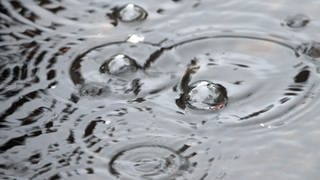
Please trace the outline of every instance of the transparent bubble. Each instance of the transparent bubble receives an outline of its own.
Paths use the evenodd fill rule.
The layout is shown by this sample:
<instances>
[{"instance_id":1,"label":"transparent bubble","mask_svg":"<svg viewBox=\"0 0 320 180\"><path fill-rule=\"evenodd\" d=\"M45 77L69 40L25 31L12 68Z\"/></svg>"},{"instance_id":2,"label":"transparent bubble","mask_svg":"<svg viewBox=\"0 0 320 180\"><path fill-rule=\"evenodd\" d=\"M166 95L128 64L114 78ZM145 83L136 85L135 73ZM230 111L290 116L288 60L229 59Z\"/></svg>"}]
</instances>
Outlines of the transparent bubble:
<instances>
[{"instance_id":1,"label":"transparent bubble","mask_svg":"<svg viewBox=\"0 0 320 180\"><path fill-rule=\"evenodd\" d=\"M141 7L137 5L131 3L124 6L119 10L118 15L119 20L123 22L129 22L140 21L146 19L147 15L147 12Z\"/></svg>"},{"instance_id":2,"label":"transparent bubble","mask_svg":"<svg viewBox=\"0 0 320 180\"><path fill-rule=\"evenodd\" d=\"M314 58L320 58L320 43L318 42L313 42L313 44L312 42L306 52L307 55Z\"/></svg>"},{"instance_id":3,"label":"transparent bubble","mask_svg":"<svg viewBox=\"0 0 320 180\"><path fill-rule=\"evenodd\" d=\"M187 104L190 108L200 110L219 110L224 108L227 103L228 98L227 97L227 93L226 89L222 85L210 82L210 81L201 80L196 82L192 83L189 88L189 92L187 94L187 99L186 97Z\"/></svg>"},{"instance_id":4,"label":"transparent bubble","mask_svg":"<svg viewBox=\"0 0 320 180\"><path fill-rule=\"evenodd\" d=\"M119 54L112 57L101 65L100 68L100 72L102 73L106 73L110 74L115 75L123 74L129 72L133 72L137 70L137 66L136 61L128 56L121 54Z\"/></svg>"}]
</instances>

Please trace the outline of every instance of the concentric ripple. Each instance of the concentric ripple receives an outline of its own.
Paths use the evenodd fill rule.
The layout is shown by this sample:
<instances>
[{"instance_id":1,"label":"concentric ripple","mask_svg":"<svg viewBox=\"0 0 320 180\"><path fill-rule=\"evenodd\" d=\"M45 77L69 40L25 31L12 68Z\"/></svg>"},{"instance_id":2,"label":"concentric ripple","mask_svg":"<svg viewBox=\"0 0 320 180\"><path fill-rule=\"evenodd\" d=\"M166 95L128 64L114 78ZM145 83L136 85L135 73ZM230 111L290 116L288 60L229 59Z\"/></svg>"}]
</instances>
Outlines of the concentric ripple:
<instances>
[{"instance_id":1,"label":"concentric ripple","mask_svg":"<svg viewBox=\"0 0 320 180\"><path fill-rule=\"evenodd\" d=\"M112 42L114 43L103 44L92 48L79 55L76 55L69 68L69 73L71 80L78 92L74 92L74 96L81 100L80 96L94 97L113 98L127 100L138 98L161 91L170 87L175 81L177 79L174 71L172 68L165 69L165 67L153 67L152 62L157 56L159 50L158 46L147 43L141 43L135 44L128 42Z\"/></svg>"},{"instance_id":2,"label":"concentric ripple","mask_svg":"<svg viewBox=\"0 0 320 180\"><path fill-rule=\"evenodd\" d=\"M188 164L186 159L175 152L169 148L164 146L154 145L140 145L142 146L131 147L127 149L121 151L117 154L113 156L109 164L109 169L112 174L118 177L125 177L129 178L132 177L139 178L166 179L173 176L178 172L187 168Z\"/></svg>"},{"instance_id":3,"label":"concentric ripple","mask_svg":"<svg viewBox=\"0 0 320 180\"><path fill-rule=\"evenodd\" d=\"M82 33L87 34L91 34L104 32L112 27L110 20L106 20L105 15L110 9L110 4L106 2L94 2L76 1L72 1L62 2L57 0L37 1L9 0L11 1L3 1L2 3L5 8L8 9L14 18L21 22L37 28L44 31L52 32L56 33L58 32L66 34L77 34ZM77 12L72 10L77 9Z\"/></svg>"},{"instance_id":4,"label":"concentric ripple","mask_svg":"<svg viewBox=\"0 0 320 180\"><path fill-rule=\"evenodd\" d=\"M81 149L88 155L100 160L108 165L105 170L115 178L124 179L178 179L184 177L199 177L206 173L210 167L211 161L206 161L206 151L198 152L198 148L204 148L202 145L206 138L193 134L192 129L185 127L174 125L170 126L164 121L159 121L157 116L152 107L148 107L131 104L124 106L124 103L94 110L82 114L74 114L72 117L76 119L74 125L75 129L72 131L73 143L80 145ZM85 109L77 111L80 112L85 112Z\"/></svg>"},{"instance_id":5,"label":"concentric ripple","mask_svg":"<svg viewBox=\"0 0 320 180\"><path fill-rule=\"evenodd\" d=\"M299 114L303 108L307 108L307 103L312 103L308 97L316 92L318 79L314 76L316 72L312 64L303 57L297 56L295 44L284 43L283 39L274 37L250 36L244 35L231 34L227 35L208 35L196 37L192 39L183 40L167 48L168 52L172 51L176 53L176 58L185 68L187 73L190 68L189 62L193 63L196 68L187 78L181 74L181 81L179 85L181 94L188 94L186 100L185 105L178 100L177 104L181 109L186 105L194 108L203 109L204 105L197 102L205 102L215 96L206 96L207 92L202 89L201 95L197 94L199 90L193 91L188 89L194 89L194 85L200 82L208 82L219 85L225 88L228 93L229 106L223 110L219 116L219 121L225 124L234 125L238 125L248 124L262 126L269 124L276 126L280 126L288 121L288 116L292 117ZM317 54L313 45L308 51L311 55ZM297 118L290 118L291 122ZM160 56L158 61L162 61Z\"/></svg>"},{"instance_id":6,"label":"concentric ripple","mask_svg":"<svg viewBox=\"0 0 320 180\"><path fill-rule=\"evenodd\" d=\"M243 1L239 0L223 1L197 0L141 0L137 1L119 0L0 0L0 179L56 179L185 180L238 179L313 179L318 176L319 142L318 108L320 103L320 70L319 1L311 0L306 3L295 1Z\"/></svg>"}]
</instances>

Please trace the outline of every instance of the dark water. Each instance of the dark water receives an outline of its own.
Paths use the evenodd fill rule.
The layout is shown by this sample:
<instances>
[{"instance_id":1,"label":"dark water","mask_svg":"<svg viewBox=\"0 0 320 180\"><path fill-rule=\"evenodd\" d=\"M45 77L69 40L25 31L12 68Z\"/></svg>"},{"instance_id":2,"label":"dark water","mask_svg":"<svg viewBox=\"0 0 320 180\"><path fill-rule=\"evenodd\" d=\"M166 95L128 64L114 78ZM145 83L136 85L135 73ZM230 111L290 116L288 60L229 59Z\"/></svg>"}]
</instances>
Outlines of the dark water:
<instances>
[{"instance_id":1,"label":"dark water","mask_svg":"<svg viewBox=\"0 0 320 180\"><path fill-rule=\"evenodd\" d=\"M320 125L319 121L320 89L320 1L315 0L303 1L258 1L168 0L164 1L50 0L1 0L0 15L0 102L0 179L90 179L153 180L274 179L319 179L320 159Z\"/></svg>"}]
</instances>

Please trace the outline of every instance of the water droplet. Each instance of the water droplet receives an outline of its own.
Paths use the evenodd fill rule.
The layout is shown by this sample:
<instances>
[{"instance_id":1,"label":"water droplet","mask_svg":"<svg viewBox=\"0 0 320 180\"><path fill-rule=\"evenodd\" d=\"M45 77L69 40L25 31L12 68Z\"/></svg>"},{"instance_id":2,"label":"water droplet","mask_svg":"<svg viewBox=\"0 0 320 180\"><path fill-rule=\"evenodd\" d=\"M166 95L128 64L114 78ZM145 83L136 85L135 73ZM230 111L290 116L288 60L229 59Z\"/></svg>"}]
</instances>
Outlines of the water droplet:
<instances>
[{"instance_id":1,"label":"water droplet","mask_svg":"<svg viewBox=\"0 0 320 180\"><path fill-rule=\"evenodd\" d=\"M120 9L118 13L118 17L120 21L125 22L129 22L140 21L146 19L147 15L147 12L141 7L137 5L131 3L126 5L121 8Z\"/></svg>"},{"instance_id":2,"label":"water droplet","mask_svg":"<svg viewBox=\"0 0 320 180\"><path fill-rule=\"evenodd\" d=\"M137 64L135 60L126 55L120 54L119 54L112 57L101 65L100 68L100 72L103 73L108 73L114 75L124 74L128 72L133 72L137 70Z\"/></svg>"},{"instance_id":3,"label":"water droplet","mask_svg":"<svg viewBox=\"0 0 320 180\"><path fill-rule=\"evenodd\" d=\"M109 164L111 174L112 174L118 177L131 177L129 178L135 177L139 179L141 178L154 179L171 179L178 175L180 171L188 166L186 158L185 158L178 154L173 150L167 147L159 145L141 145L129 148L120 152L113 156Z\"/></svg>"},{"instance_id":4,"label":"water droplet","mask_svg":"<svg viewBox=\"0 0 320 180\"><path fill-rule=\"evenodd\" d=\"M297 14L297 15L287 17L285 20L285 25L291 28L302 28L306 26L310 21L309 17L305 15L301 14Z\"/></svg>"},{"instance_id":5,"label":"water droplet","mask_svg":"<svg viewBox=\"0 0 320 180\"><path fill-rule=\"evenodd\" d=\"M201 80L196 82L192 83L189 88L189 91L186 98L188 106L193 109L204 110L219 110L224 108L227 103L228 98L227 97L227 93L226 89L222 85L210 82L210 81Z\"/></svg>"}]
</instances>

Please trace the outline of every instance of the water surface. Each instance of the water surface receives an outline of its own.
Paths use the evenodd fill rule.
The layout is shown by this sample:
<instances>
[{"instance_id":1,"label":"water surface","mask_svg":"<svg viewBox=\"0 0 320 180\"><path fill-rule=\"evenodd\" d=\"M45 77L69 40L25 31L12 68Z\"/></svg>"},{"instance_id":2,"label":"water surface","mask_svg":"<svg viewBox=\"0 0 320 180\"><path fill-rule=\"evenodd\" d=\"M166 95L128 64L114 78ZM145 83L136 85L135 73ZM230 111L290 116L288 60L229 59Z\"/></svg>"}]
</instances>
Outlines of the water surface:
<instances>
[{"instance_id":1,"label":"water surface","mask_svg":"<svg viewBox=\"0 0 320 180\"><path fill-rule=\"evenodd\" d=\"M1 179L96 179L147 180L280 179L319 179L320 143L319 137L320 131L318 108L320 104L320 27L319 12L320 2L313 0L302 3L297 0L265 1L248 1L232 0L227 2L207 0L173 0L159 1L45 0L0 0L0 15L0 172Z\"/></svg>"}]
</instances>

